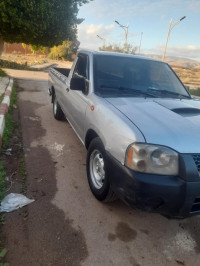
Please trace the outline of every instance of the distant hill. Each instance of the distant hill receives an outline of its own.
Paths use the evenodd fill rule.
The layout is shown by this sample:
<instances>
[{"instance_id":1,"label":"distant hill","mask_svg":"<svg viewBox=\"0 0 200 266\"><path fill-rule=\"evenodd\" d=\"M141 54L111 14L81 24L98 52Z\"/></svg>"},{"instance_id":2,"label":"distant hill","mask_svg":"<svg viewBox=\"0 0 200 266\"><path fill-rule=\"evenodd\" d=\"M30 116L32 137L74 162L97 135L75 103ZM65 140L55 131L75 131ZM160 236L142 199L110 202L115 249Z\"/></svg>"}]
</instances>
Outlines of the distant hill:
<instances>
[{"instance_id":1,"label":"distant hill","mask_svg":"<svg viewBox=\"0 0 200 266\"><path fill-rule=\"evenodd\" d=\"M200 69L200 62L195 60L184 58L175 57L171 56L171 57L169 56L168 58L167 56L165 61L169 64L175 66L179 66L189 68L196 68ZM144 56L160 60L162 60L162 57L158 55L144 54Z\"/></svg>"},{"instance_id":2,"label":"distant hill","mask_svg":"<svg viewBox=\"0 0 200 266\"><path fill-rule=\"evenodd\" d=\"M165 60L173 69L185 85L189 86L189 87L194 89L196 88L200 88L200 62L198 61L188 59L184 58L174 57L166 57L166 60ZM162 60L162 57L157 55L145 54L141 55L143 56L156 59L158 60Z\"/></svg>"}]
</instances>

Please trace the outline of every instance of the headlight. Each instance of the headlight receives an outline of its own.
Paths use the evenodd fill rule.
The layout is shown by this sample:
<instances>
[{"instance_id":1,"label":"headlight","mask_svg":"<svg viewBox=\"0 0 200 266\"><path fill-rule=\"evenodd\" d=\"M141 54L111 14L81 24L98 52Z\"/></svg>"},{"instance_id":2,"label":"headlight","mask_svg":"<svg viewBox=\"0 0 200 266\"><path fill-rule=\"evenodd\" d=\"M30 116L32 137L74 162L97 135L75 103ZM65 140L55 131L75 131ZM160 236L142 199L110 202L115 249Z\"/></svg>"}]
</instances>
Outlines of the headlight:
<instances>
[{"instance_id":1,"label":"headlight","mask_svg":"<svg viewBox=\"0 0 200 266\"><path fill-rule=\"evenodd\" d=\"M174 151L169 148L163 146L146 144L135 143L128 147L125 160L125 165L130 168L136 171L147 173L166 175L178 175L178 153Z\"/></svg>"}]
</instances>

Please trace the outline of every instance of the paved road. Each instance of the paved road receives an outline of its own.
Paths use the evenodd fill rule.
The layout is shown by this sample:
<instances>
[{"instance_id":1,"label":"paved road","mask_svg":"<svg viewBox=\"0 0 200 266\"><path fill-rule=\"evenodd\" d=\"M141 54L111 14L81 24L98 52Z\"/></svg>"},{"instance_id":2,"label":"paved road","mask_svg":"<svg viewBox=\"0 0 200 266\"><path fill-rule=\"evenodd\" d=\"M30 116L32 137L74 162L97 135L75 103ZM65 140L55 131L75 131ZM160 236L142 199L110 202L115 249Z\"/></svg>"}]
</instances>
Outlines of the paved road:
<instances>
[{"instance_id":1,"label":"paved road","mask_svg":"<svg viewBox=\"0 0 200 266\"><path fill-rule=\"evenodd\" d=\"M17 248L18 255L13 258L15 265L80 265L84 266L97 265L115 265L119 266L126 265L142 266L169 265L200 265L200 217L195 217L181 221L169 220L157 214L151 214L131 209L119 201L111 204L102 204L93 197L88 187L85 168L86 151L67 122L58 122L53 118L52 109L47 91L46 73L37 73L37 77L32 76L31 72L18 74L9 72L18 78L20 112L23 134L27 172L28 195L36 198L36 202L28 206L29 217L19 235L16 228L16 238L22 236ZM25 75L24 79L20 79Z\"/></svg>"}]
</instances>

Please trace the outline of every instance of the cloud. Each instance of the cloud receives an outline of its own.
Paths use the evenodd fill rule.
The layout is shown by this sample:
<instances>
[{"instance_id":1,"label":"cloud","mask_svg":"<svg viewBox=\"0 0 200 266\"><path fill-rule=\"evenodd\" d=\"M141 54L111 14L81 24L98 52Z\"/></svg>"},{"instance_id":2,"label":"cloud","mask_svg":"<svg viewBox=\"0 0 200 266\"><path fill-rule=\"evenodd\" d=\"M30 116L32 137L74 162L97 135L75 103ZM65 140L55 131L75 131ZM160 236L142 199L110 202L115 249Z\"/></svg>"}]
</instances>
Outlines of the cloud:
<instances>
[{"instance_id":1,"label":"cloud","mask_svg":"<svg viewBox=\"0 0 200 266\"><path fill-rule=\"evenodd\" d=\"M187 0L186 2L187 8L191 11L195 13L199 13L200 7L200 1L198 0Z\"/></svg>"},{"instance_id":2,"label":"cloud","mask_svg":"<svg viewBox=\"0 0 200 266\"><path fill-rule=\"evenodd\" d=\"M167 47L166 56L172 56L188 58L198 60L200 60L200 46L189 45L187 46L171 46ZM146 48L145 53L149 53L153 54L162 55L164 50L164 46L163 45L159 45L156 47L151 49L147 49Z\"/></svg>"},{"instance_id":3,"label":"cloud","mask_svg":"<svg viewBox=\"0 0 200 266\"><path fill-rule=\"evenodd\" d=\"M105 26L102 24L96 25L92 24L88 25L86 23L82 23L82 24L78 26L78 39L80 42L80 46L81 48L94 49L94 50L99 48L98 47L102 46L103 42L103 40L101 40L96 36L98 35L105 39L105 40L109 38L114 28L114 24L112 24Z\"/></svg>"},{"instance_id":4,"label":"cloud","mask_svg":"<svg viewBox=\"0 0 200 266\"><path fill-rule=\"evenodd\" d=\"M119 0L115 0L110 1L106 0L95 0L84 6L84 10L83 15L87 18L88 15L93 16L95 12L95 17L103 21L105 18L113 20L120 18L120 19L124 19L143 16L147 16L151 17L153 15L160 15L169 11L171 11L173 6L173 10L181 10L189 8L194 9L199 6L199 0L167 0L169 1L163 0L153 0L155 1L149 0L125 0L123 1Z\"/></svg>"}]
</instances>

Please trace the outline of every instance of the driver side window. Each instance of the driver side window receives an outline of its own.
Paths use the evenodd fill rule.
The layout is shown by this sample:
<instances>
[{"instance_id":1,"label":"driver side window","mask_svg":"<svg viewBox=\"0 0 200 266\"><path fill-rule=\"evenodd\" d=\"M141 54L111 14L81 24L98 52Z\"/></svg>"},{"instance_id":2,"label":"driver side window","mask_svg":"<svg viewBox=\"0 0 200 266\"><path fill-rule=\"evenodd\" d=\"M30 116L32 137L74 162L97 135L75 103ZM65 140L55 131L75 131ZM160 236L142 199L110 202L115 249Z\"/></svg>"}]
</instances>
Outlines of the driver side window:
<instances>
[{"instance_id":1,"label":"driver side window","mask_svg":"<svg viewBox=\"0 0 200 266\"><path fill-rule=\"evenodd\" d=\"M89 63L88 63L89 61L88 56L80 54L79 54L77 63L76 64L75 71L74 69L73 77L82 77L88 80L89 80Z\"/></svg>"}]
</instances>

